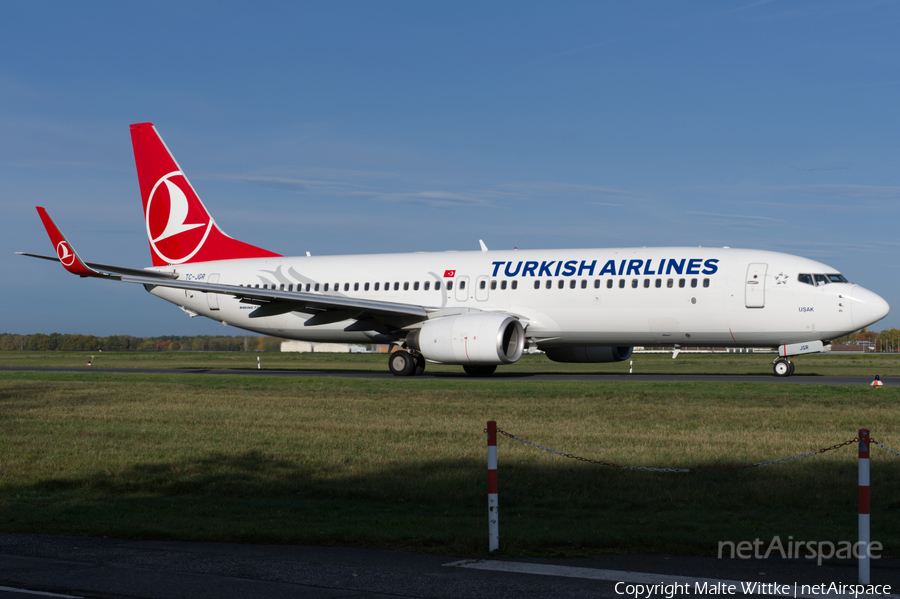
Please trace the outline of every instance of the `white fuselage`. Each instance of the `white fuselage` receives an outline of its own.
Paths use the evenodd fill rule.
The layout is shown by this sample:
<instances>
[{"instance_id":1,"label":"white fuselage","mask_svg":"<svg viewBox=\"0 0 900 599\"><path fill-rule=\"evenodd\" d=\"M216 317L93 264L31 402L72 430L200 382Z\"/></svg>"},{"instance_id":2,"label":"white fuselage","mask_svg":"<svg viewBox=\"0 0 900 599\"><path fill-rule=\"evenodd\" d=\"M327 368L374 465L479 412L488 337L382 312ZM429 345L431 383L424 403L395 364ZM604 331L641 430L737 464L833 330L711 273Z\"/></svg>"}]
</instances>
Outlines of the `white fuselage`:
<instances>
[{"instance_id":1,"label":"white fuselage","mask_svg":"<svg viewBox=\"0 0 900 599\"><path fill-rule=\"evenodd\" d=\"M349 297L423 306L439 315L455 309L503 312L521 318L528 338L542 348L570 345L665 345L768 346L832 339L871 324L887 314L887 304L879 296L853 283L819 281L819 285L800 282L800 275L837 275L837 270L818 262L787 254L757 250L673 247L647 248L495 251L242 259L159 267L154 270L177 272L180 280L308 292ZM315 341L371 342L375 334L363 331L344 332L353 320L306 327L310 315L296 312L259 318L249 318L256 306L241 303L232 296L158 287L150 292L193 312L240 328L278 337Z\"/></svg>"}]
</instances>

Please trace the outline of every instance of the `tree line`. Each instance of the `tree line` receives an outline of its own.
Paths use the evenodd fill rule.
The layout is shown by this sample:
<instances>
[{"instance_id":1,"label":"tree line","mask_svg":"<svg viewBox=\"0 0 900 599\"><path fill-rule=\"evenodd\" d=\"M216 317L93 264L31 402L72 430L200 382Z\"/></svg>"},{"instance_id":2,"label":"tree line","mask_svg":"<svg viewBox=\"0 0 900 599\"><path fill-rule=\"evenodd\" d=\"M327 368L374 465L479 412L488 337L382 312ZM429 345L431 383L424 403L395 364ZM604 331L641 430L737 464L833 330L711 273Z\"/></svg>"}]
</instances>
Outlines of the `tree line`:
<instances>
[{"instance_id":1,"label":"tree line","mask_svg":"<svg viewBox=\"0 0 900 599\"><path fill-rule=\"evenodd\" d=\"M254 351L279 351L282 339L262 336L177 336L135 337L128 335L116 335L105 337L90 335L53 333L48 335L40 333L26 335L3 333L0 337L0 351L194 351Z\"/></svg>"}]
</instances>

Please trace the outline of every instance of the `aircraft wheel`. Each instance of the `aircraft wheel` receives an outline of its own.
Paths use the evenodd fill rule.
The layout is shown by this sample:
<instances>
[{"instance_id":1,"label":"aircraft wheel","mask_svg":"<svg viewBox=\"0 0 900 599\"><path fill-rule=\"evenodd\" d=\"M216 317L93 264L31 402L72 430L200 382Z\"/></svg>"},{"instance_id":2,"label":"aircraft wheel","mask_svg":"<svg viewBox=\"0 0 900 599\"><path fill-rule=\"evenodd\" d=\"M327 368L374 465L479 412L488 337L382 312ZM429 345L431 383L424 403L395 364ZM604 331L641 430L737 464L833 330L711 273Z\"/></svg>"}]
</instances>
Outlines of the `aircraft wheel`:
<instances>
[{"instance_id":1,"label":"aircraft wheel","mask_svg":"<svg viewBox=\"0 0 900 599\"><path fill-rule=\"evenodd\" d=\"M788 376L792 376L794 374L795 366L792 361L788 361L790 367Z\"/></svg>"},{"instance_id":2,"label":"aircraft wheel","mask_svg":"<svg viewBox=\"0 0 900 599\"><path fill-rule=\"evenodd\" d=\"M417 376L421 375L425 370L426 366L426 361L423 355L418 352L415 356L415 369L413 375Z\"/></svg>"},{"instance_id":3,"label":"aircraft wheel","mask_svg":"<svg viewBox=\"0 0 900 599\"><path fill-rule=\"evenodd\" d=\"M389 359L389 368L392 374L396 376L410 376L416 371L416 362L412 355L405 351L397 351L390 354Z\"/></svg>"},{"instance_id":4,"label":"aircraft wheel","mask_svg":"<svg viewBox=\"0 0 900 599\"><path fill-rule=\"evenodd\" d=\"M464 365L463 367L465 372L471 376L488 376L494 373L496 369L496 365Z\"/></svg>"},{"instance_id":5,"label":"aircraft wheel","mask_svg":"<svg viewBox=\"0 0 900 599\"><path fill-rule=\"evenodd\" d=\"M792 364L788 360L784 359L778 359L774 364L773 368L775 376L780 377L786 377L791 375L793 371Z\"/></svg>"}]
</instances>

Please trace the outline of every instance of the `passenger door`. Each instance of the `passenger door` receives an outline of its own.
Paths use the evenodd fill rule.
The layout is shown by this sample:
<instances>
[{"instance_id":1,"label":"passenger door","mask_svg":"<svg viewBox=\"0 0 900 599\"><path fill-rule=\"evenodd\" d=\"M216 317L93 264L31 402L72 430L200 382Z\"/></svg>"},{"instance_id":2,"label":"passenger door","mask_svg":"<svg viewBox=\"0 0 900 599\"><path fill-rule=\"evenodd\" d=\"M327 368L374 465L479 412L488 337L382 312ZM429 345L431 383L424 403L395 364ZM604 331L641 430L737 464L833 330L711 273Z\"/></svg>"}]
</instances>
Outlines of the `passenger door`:
<instances>
[{"instance_id":1,"label":"passenger door","mask_svg":"<svg viewBox=\"0 0 900 599\"><path fill-rule=\"evenodd\" d=\"M748 308L763 308L765 305L765 287L767 264L761 263L751 263L748 267L745 285L745 306Z\"/></svg>"}]
</instances>

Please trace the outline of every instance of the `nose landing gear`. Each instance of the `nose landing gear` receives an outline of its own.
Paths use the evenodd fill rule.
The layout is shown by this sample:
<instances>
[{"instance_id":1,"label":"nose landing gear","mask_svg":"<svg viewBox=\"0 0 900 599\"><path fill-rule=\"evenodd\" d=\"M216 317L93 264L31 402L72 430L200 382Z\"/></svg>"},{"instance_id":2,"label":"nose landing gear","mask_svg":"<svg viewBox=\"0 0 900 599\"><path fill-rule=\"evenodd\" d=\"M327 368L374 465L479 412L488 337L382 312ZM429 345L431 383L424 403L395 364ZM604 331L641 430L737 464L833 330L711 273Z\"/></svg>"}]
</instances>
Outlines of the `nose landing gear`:
<instances>
[{"instance_id":1,"label":"nose landing gear","mask_svg":"<svg viewBox=\"0 0 900 599\"><path fill-rule=\"evenodd\" d=\"M794 374L794 365L791 361L784 357L780 357L775 360L773 365L774 375L778 377L787 377Z\"/></svg>"}]
</instances>

